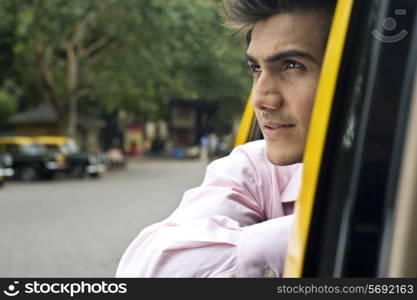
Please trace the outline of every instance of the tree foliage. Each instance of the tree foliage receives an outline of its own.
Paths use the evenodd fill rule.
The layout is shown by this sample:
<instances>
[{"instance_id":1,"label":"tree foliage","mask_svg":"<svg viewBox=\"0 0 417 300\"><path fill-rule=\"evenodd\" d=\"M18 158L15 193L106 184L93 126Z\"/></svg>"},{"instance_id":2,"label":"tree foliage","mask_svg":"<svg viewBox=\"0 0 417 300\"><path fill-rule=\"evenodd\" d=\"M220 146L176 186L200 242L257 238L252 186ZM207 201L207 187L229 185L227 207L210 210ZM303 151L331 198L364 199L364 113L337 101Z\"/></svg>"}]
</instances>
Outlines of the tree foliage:
<instances>
[{"instance_id":1,"label":"tree foliage","mask_svg":"<svg viewBox=\"0 0 417 300\"><path fill-rule=\"evenodd\" d=\"M227 101L238 106L248 92L249 78L244 72L242 45L223 26L218 11L221 0L151 0L71 0L0 0L0 28L2 35L7 32L11 38L8 44L13 51L13 75L23 90L22 101L33 101L33 97L51 102L59 115L63 131L67 131L71 118L70 112L75 110L77 102L82 109L88 107L89 99L93 99L94 110L111 112L120 109L125 109L140 119L158 117L166 112L168 100L177 97Z\"/></svg>"},{"instance_id":2,"label":"tree foliage","mask_svg":"<svg viewBox=\"0 0 417 300\"><path fill-rule=\"evenodd\" d=\"M9 117L17 111L17 101L21 94L21 90L12 80L8 79L9 80L5 80L3 85L0 89L0 125L4 125L5 121Z\"/></svg>"}]
</instances>

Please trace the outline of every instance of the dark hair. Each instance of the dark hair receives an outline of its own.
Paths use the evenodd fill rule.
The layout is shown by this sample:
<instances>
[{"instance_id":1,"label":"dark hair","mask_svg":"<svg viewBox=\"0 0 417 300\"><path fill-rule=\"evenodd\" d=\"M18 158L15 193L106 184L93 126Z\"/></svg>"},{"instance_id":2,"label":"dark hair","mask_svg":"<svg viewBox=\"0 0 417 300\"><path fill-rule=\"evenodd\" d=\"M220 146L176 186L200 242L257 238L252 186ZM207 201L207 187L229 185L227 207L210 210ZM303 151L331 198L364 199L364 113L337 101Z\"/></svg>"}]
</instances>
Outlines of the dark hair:
<instances>
[{"instance_id":1,"label":"dark hair","mask_svg":"<svg viewBox=\"0 0 417 300\"><path fill-rule=\"evenodd\" d=\"M222 14L225 20L227 26L238 30L244 37L248 43L250 43L252 30L256 23L262 20L265 20L275 15L296 11L315 10L323 10L327 18L326 22L325 35L327 41L327 37L336 1L337 0L224 0Z\"/></svg>"}]
</instances>

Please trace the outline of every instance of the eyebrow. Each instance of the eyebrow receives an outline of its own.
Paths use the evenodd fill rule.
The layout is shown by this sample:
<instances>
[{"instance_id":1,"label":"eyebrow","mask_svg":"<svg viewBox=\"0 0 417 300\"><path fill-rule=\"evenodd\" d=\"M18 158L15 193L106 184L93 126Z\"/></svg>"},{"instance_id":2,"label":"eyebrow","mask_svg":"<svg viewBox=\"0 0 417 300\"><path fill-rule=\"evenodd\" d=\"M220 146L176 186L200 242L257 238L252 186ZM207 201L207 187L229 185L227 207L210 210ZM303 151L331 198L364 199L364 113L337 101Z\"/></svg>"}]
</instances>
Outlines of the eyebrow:
<instances>
[{"instance_id":1,"label":"eyebrow","mask_svg":"<svg viewBox=\"0 0 417 300\"><path fill-rule=\"evenodd\" d=\"M298 50L290 50L282 52L281 52L267 57L264 61L268 63L273 63L280 60L297 57L305 58L316 64L318 64L317 60L310 54L307 52L302 51ZM248 54L245 54L245 58L249 61L254 63L258 63L257 59L252 56Z\"/></svg>"}]
</instances>

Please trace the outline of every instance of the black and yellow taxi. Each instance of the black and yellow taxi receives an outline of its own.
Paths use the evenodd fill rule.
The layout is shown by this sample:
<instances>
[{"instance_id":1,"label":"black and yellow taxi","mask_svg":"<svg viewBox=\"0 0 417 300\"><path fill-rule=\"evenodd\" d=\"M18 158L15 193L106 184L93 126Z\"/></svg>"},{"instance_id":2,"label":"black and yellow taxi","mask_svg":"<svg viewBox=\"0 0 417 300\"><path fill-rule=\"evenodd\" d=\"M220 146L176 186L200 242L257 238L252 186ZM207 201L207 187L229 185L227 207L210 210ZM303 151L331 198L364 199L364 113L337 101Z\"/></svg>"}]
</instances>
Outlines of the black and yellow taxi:
<instances>
[{"instance_id":1,"label":"black and yellow taxi","mask_svg":"<svg viewBox=\"0 0 417 300\"><path fill-rule=\"evenodd\" d=\"M79 146L73 138L66 136L36 136L32 138L34 142L43 146L49 151L53 153L64 155L67 165L66 172L70 177L79 178L85 177L87 175L94 178L100 177L106 170L106 165L101 156L97 154L80 151Z\"/></svg>"},{"instance_id":2,"label":"black and yellow taxi","mask_svg":"<svg viewBox=\"0 0 417 300\"><path fill-rule=\"evenodd\" d=\"M417 211L417 21L417 0L338 0L327 47L311 120L304 157L303 182L295 210L295 223L289 243L284 272L284 277L417 277L417 258L415 251L417 244L417 219L415 215ZM236 141L236 145L262 138L249 98Z\"/></svg>"},{"instance_id":3,"label":"black and yellow taxi","mask_svg":"<svg viewBox=\"0 0 417 300\"><path fill-rule=\"evenodd\" d=\"M34 142L31 137L17 136L11 136L7 137L0 137L0 153L10 155L12 159L12 167L14 170L15 176L20 179L26 181L30 181L39 178L53 178L57 173L65 169L65 159L63 155L49 152L45 147Z\"/></svg>"}]
</instances>

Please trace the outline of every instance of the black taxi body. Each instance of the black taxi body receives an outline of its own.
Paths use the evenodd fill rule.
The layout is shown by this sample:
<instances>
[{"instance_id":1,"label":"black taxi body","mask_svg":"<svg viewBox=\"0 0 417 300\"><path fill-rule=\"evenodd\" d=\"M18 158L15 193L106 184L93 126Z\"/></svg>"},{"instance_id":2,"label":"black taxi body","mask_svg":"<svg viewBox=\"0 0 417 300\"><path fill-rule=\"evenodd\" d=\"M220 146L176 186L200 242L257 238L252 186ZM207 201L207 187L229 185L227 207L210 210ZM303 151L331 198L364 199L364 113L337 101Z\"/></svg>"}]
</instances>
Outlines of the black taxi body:
<instances>
[{"instance_id":1,"label":"black taxi body","mask_svg":"<svg viewBox=\"0 0 417 300\"><path fill-rule=\"evenodd\" d=\"M57 173L65 169L65 158L61 155L48 152L44 146L34 143L30 137L0 137L0 153L4 154L7 153L12 157L12 167L14 170L14 176L25 181L30 181L39 178L53 178Z\"/></svg>"},{"instance_id":2,"label":"black taxi body","mask_svg":"<svg viewBox=\"0 0 417 300\"><path fill-rule=\"evenodd\" d=\"M80 151L78 146L74 139L66 136L37 136L33 137L33 141L43 146L52 153L64 155L66 163L66 172L69 177L80 178L87 176L95 178L99 177L106 171L106 167L105 163L100 155L93 153L84 152Z\"/></svg>"}]
</instances>

